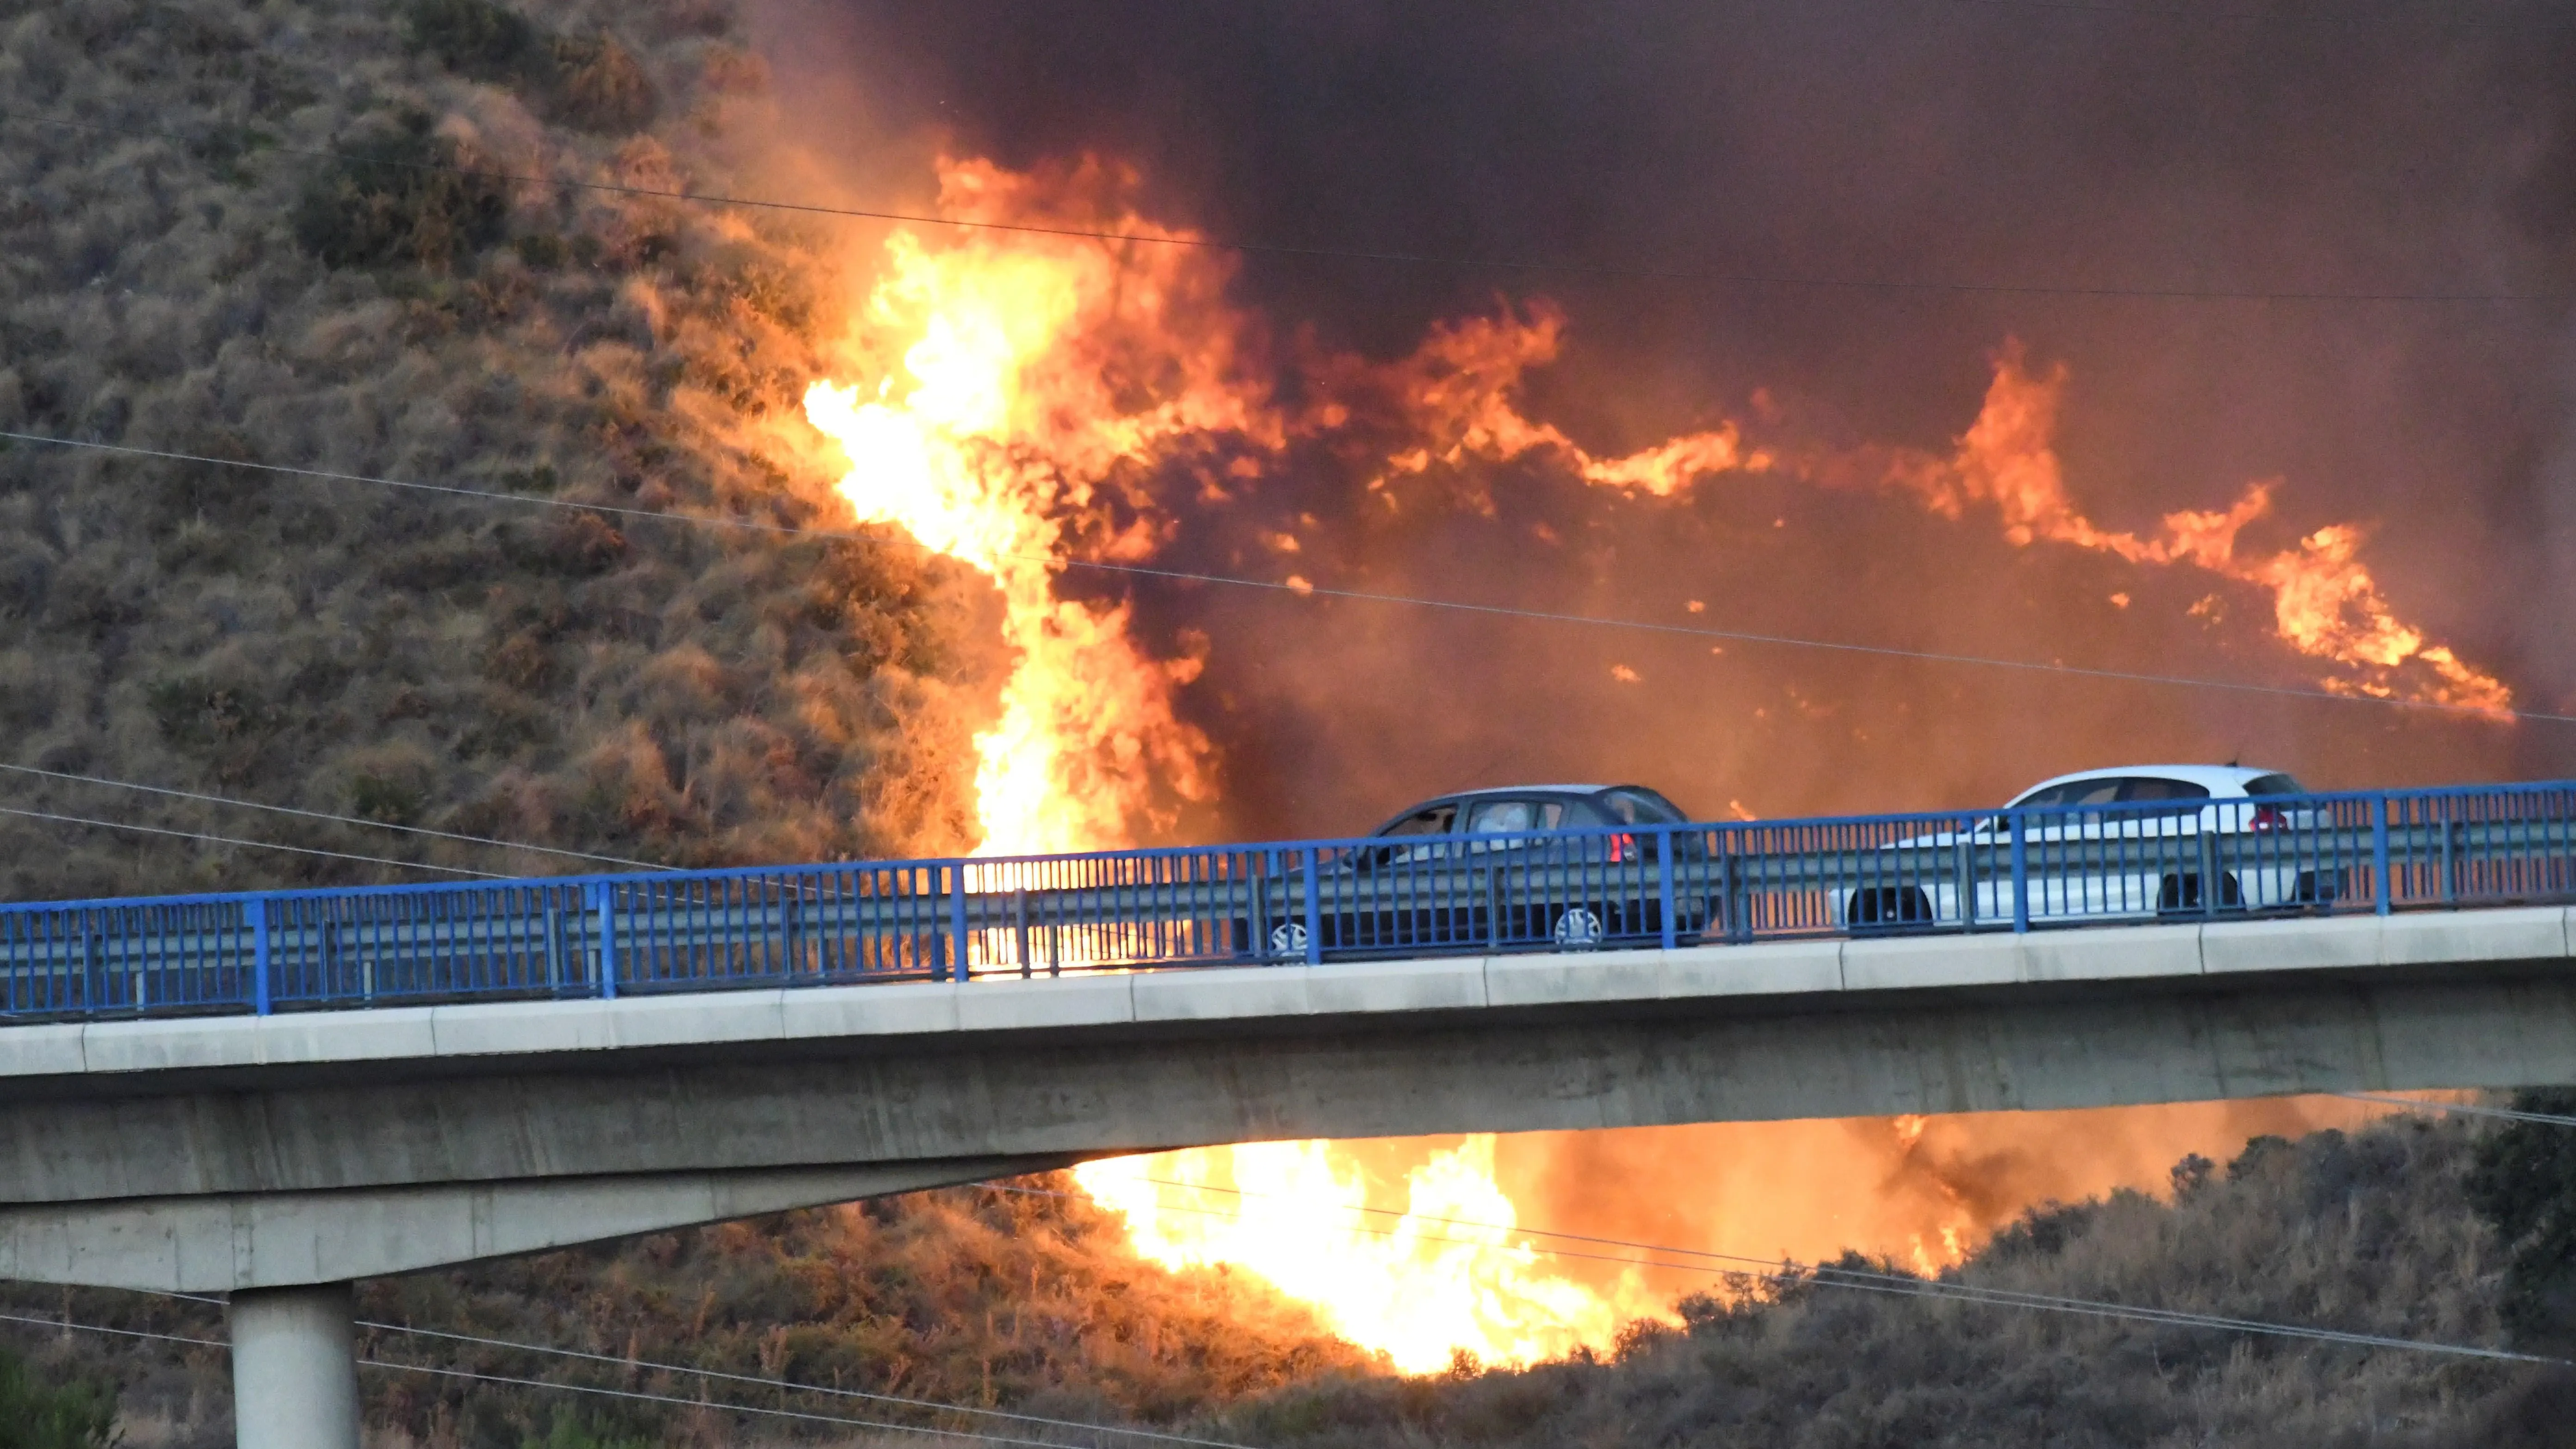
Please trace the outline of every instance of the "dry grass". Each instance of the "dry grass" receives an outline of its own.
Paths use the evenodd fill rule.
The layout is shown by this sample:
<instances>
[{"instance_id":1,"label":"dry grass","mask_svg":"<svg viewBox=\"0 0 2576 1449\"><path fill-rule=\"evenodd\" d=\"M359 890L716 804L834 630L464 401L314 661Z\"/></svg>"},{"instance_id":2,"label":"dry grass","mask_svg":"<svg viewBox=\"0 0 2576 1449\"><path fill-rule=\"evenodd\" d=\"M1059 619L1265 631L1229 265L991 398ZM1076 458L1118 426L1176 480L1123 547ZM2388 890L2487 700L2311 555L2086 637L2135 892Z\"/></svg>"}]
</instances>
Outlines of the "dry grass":
<instances>
[{"instance_id":1,"label":"dry grass","mask_svg":"<svg viewBox=\"0 0 2576 1449\"><path fill-rule=\"evenodd\" d=\"M341 146L396 160L459 162L569 178L683 181L714 173L757 68L725 38L726 14L690 0L548 8L525 19L524 62L451 70L417 30L460 4L181 0L0 3L0 84L16 110L167 135L141 140L9 123L0 186L0 428L661 511L841 526L847 517L789 438L830 270L803 239L699 208L318 159L285 148ZM0 759L676 863L808 859L957 848L970 816L961 758L992 696L972 621L979 586L899 538L821 543L19 445L0 459ZM368 878L365 867L0 820L0 898L111 894ZM386 855L414 853L390 837L9 779L0 802ZM426 858L530 874L560 868L543 857L441 847Z\"/></svg>"},{"instance_id":2,"label":"dry grass","mask_svg":"<svg viewBox=\"0 0 2576 1449\"><path fill-rule=\"evenodd\" d=\"M2427 1354L2352 1348L1809 1286L1724 1302L1687 1303L1688 1331L1637 1330L1614 1358L1436 1381L1355 1380L1296 1388L1226 1415L1225 1428L1254 1443L1303 1446L1813 1446L2322 1446L2559 1443L2521 1427L2529 1402L2559 1392L2556 1382L2531 1370ZM1957 1271L1969 1283L2466 1345L2497 1343L2498 1253L2461 1195L2473 1134L2453 1124L2397 1121L2350 1135L2325 1131L2295 1144L2260 1138L2236 1164L2170 1205L2135 1194L2032 1214Z\"/></svg>"}]
</instances>

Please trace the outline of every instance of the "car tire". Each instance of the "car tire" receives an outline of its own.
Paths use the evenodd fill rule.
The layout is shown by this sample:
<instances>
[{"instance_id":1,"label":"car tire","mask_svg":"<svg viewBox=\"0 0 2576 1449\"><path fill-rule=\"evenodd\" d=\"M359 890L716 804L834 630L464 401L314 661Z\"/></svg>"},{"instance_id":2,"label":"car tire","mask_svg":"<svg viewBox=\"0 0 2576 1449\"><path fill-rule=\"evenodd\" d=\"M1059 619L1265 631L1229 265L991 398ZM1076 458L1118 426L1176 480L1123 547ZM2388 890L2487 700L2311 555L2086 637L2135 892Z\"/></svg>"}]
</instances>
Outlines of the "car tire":
<instances>
[{"instance_id":1,"label":"car tire","mask_svg":"<svg viewBox=\"0 0 2576 1449\"><path fill-rule=\"evenodd\" d=\"M1854 931L1866 931L1904 925L1930 925L1936 920L1928 894L1919 887L1884 886L1854 890L1846 901L1845 922Z\"/></svg>"},{"instance_id":2,"label":"car tire","mask_svg":"<svg viewBox=\"0 0 2576 1449\"><path fill-rule=\"evenodd\" d=\"M1276 962L1304 962L1308 957L1310 940L1306 925L1292 922L1274 926L1269 934L1267 959Z\"/></svg>"},{"instance_id":3,"label":"car tire","mask_svg":"<svg viewBox=\"0 0 2576 1449\"><path fill-rule=\"evenodd\" d=\"M2198 915L2203 911L2202 878L2196 873L2167 875L2162 878L2159 888L2158 911L2159 915ZM2244 902L2238 877L2233 872L2221 872L2218 907L2223 910L2243 910Z\"/></svg>"}]
</instances>

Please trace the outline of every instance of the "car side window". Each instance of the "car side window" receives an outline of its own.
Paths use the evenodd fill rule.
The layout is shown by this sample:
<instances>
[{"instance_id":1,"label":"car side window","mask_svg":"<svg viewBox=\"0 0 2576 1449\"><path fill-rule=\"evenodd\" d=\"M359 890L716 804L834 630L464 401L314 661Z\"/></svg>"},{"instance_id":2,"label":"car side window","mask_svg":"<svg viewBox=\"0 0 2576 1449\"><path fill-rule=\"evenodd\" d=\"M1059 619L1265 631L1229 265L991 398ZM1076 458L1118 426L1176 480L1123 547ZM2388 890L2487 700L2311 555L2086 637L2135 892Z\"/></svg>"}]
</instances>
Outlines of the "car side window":
<instances>
[{"instance_id":1,"label":"car side window","mask_svg":"<svg viewBox=\"0 0 2576 1449\"><path fill-rule=\"evenodd\" d=\"M1379 834L1385 836L1415 836L1448 834L1455 816L1456 806L1449 804L1442 804L1419 811L1381 830Z\"/></svg>"},{"instance_id":2,"label":"car side window","mask_svg":"<svg viewBox=\"0 0 2576 1449\"><path fill-rule=\"evenodd\" d=\"M1617 823L1635 825L1677 824L1686 822L1687 816L1669 801L1655 792L1639 787L1617 787L1594 797L1599 807L1607 811Z\"/></svg>"},{"instance_id":3,"label":"car side window","mask_svg":"<svg viewBox=\"0 0 2576 1449\"><path fill-rule=\"evenodd\" d=\"M1536 803L1524 800L1490 800L1477 803L1471 810L1467 831L1476 834L1510 832L1524 832L1540 828Z\"/></svg>"},{"instance_id":4,"label":"car side window","mask_svg":"<svg viewBox=\"0 0 2576 1449\"><path fill-rule=\"evenodd\" d=\"M2125 781L2120 800L2134 802L2205 800L2211 796L2207 787L2194 783L2154 777L2133 777Z\"/></svg>"},{"instance_id":5,"label":"car side window","mask_svg":"<svg viewBox=\"0 0 2576 1449\"><path fill-rule=\"evenodd\" d=\"M2036 791L2015 803L2020 808L2042 808L2108 804L2118 801L2124 781L2117 777L2067 782Z\"/></svg>"},{"instance_id":6,"label":"car side window","mask_svg":"<svg viewBox=\"0 0 2576 1449\"><path fill-rule=\"evenodd\" d=\"M2299 795L2310 793L2294 778L2286 774L2276 773L2258 777L2247 782L2244 787L2245 793L2250 796L2285 795Z\"/></svg>"}]
</instances>

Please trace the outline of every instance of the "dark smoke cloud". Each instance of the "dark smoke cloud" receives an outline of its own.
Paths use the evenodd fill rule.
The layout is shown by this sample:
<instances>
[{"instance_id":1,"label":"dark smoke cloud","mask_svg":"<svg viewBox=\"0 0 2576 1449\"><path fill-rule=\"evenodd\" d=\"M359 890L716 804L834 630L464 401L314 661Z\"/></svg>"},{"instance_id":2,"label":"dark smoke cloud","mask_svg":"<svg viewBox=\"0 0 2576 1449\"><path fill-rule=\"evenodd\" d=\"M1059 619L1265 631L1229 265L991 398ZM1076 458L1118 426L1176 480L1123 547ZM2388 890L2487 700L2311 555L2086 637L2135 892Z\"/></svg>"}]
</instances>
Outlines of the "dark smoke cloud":
<instances>
[{"instance_id":1,"label":"dark smoke cloud","mask_svg":"<svg viewBox=\"0 0 2576 1449\"><path fill-rule=\"evenodd\" d=\"M1979 4L1262 5L780 0L763 13L785 96L854 137L913 137L1020 166L1095 150L1139 165L1150 213L1222 236L1697 272L2275 292L2544 292L2576 272L2566 29L2535 4L2482 10L2476 25L2421 8L2343 20ZM2224 505L2249 478L2284 477L2275 542L2344 518L2377 528L2367 555L2405 617L2511 679L2530 707L2576 704L2558 627L2576 594L2576 430L2569 422L2570 355L2557 303L2186 301L1886 291L1250 258L1237 296L1313 347L1398 356L1433 322L1544 294L1570 314L1568 356L1534 381L1530 411L1611 452L1772 402L1797 437L1942 449L1974 416L1994 348L2010 337L2073 370L2061 448L2078 498L2109 526L2145 525L2171 507ZM2260 757L2332 786L2567 771L2576 730L2448 724L2349 707L2058 681L1743 646L1714 659L1698 644L1159 588L1142 599L1149 624L1212 635L1210 671L1190 702L1227 749L1227 831L1357 831L1415 794L1508 776L1647 777L1704 814L1960 804L1991 799L2044 771L2141 756ZM1486 477L1498 512L1378 509L1345 459L1305 458L1240 506L1191 514L1171 552L1182 563L1289 571L1252 539L1284 527L1302 538L1295 570L1321 580L1681 621L1685 598L1708 604L1697 622L2292 684L2320 672L2267 640L2260 597L2191 575L2000 543L1990 519L1928 520L1909 503L1771 479L1713 478L1684 503L1620 501L1531 462ZM2184 610L2214 592L2235 612L2215 628Z\"/></svg>"}]
</instances>

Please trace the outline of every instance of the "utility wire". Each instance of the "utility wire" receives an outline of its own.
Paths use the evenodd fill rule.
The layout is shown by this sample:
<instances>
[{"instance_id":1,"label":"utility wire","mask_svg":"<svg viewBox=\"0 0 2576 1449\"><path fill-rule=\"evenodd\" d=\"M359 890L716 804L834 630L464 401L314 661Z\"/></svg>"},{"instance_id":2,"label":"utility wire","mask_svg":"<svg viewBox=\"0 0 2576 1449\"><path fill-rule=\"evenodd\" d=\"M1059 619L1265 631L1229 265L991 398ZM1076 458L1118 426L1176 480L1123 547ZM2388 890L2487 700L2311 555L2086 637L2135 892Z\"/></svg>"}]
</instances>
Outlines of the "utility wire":
<instances>
[{"instance_id":1,"label":"utility wire","mask_svg":"<svg viewBox=\"0 0 2576 1449\"><path fill-rule=\"evenodd\" d=\"M2208 689L2363 706L2375 705L2481 718L2576 724L2576 714L2510 709L2204 678L1858 643L1480 603L1435 597L1297 584L1212 573L1049 556L1006 554L1009 558L1063 568L1377 604L1406 606L1538 622L1617 628L1662 635L1796 648L2161 686ZM473 488L214 457L0 429L0 439L172 461L241 468L273 474L679 524L834 541L870 541L871 535L721 516L670 513Z\"/></svg>"},{"instance_id":2,"label":"utility wire","mask_svg":"<svg viewBox=\"0 0 2576 1449\"><path fill-rule=\"evenodd\" d=\"M357 1327L465 1343L544 1354L628 1368L690 1375L709 1380L994 1418L1025 1424L1107 1435L1117 1435L1205 1449L1250 1449L1236 1442L1192 1437L1156 1431L944 1403L933 1400L758 1377L684 1365L665 1363L360 1319Z\"/></svg>"},{"instance_id":3,"label":"utility wire","mask_svg":"<svg viewBox=\"0 0 2576 1449\"><path fill-rule=\"evenodd\" d=\"M1252 1449L1231 1441L1204 1439L1138 1428L1017 1413L925 1399L736 1374L700 1368L371 1320L356 1320L355 1327L608 1364L620 1367L686 1374L751 1386L858 1399L1093 1433L1117 1434L1208 1449ZM228 1300L212 1295L147 1289L137 1291L153 1296L223 1308Z\"/></svg>"},{"instance_id":4,"label":"utility wire","mask_svg":"<svg viewBox=\"0 0 2576 1449\"><path fill-rule=\"evenodd\" d=\"M357 1366L514 1386L602 1396L806 1422L834 1424L1037 1449L1066 1449L1061 1441L1016 1437L970 1430L941 1428L893 1421L806 1412L439 1367L358 1356ZM800 1392L867 1397L811 1385L722 1374L453 1334L435 1336L609 1363L631 1368L663 1369ZM85 1323L73 1320L0 1313L0 1322L228 1350L233 1346L229 1341ZM1096 1425L913 1400L895 1400L951 1412L986 1415L1096 1433L1128 1434L1217 1449L1247 1449L1251 1446ZM362 1321L358 1326L417 1333L428 1332ZM212 1302L198 1295L172 1294L162 1296Z\"/></svg>"},{"instance_id":5,"label":"utility wire","mask_svg":"<svg viewBox=\"0 0 2576 1449\"><path fill-rule=\"evenodd\" d=\"M1067 1449L1061 1441L1014 1437L971 1430L935 1428L898 1422L696 1399L643 1391L574 1384L361 1357L357 1362L363 1367L535 1389L591 1395L800 1422L839 1425L1035 1449Z\"/></svg>"},{"instance_id":6,"label":"utility wire","mask_svg":"<svg viewBox=\"0 0 2576 1449\"><path fill-rule=\"evenodd\" d=\"M2454 291L2300 291L1974 283L1783 274L1481 257L1347 247L1313 246L1171 234L975 220L592 181L370 156L335 149L278 145L267 149L285 154L536 186L569 188L692 203L989 232L1167 246L1259 256L1375 262L1409 266L1683 282L1748 287L1900 293L2234 302L2496 303L2556 302L2557 294ZM135 139L162 139L192 146L192 139L166 130L113 127L0 110L0 120Z\"/></svg>"},{"instance_id":7,"label":"utility wire","mask_svg":"<svg viewBox=\"0 0 2576 1449\"><path fill-rule=\"evenodd\" d=\"M1899 1295L2228 1332L2505 1361L2561 1364L2575 1361L2480 1346L2452 1344L2003 1289L1908 1275L1577 1235L1523 1227L1412 1214L1363 1206L1342 1209L1368 1215L1411 1217L1418 1222L1566 1240L1663 1256L1645 1258L1524 1244L1522 1250L1557 1258L1760 1279L1786 1287L1808 1283ZM1097 1202L1085 1195L987 1181L973 1186L1025 1195ZM1415 1240L1450 1243L1481 1251L1510 1251L1495 1241L1416 1233ZM1271 1195L1139 1177L1141 1182L1241 1196ZM1167 1210L1238 1220L1245 1215L1240 1211L1170 1205ZM1391 1238L1398 1230L1351 1225L1347 1232Z\"/></svg>"},{"instance_id":8,"label":"utility wire","mask_svg":"<svg viewBox=\"0 0 2576 1449\"><path fill-rule=\"evenodd\" d=\"M516 879L506 874L284 844L11 807L0 807L2 815L268 850L494 880Z\"/></svg>"},{"instance_id":9,"label":"utility wire","mask_svg":"<svg viewBox=\"0 0 2576 1449\"><path fill-rule=\"evenodd\" d=\"M0 1313L0 1321L63 1330L81 1331L111 1336L176 1343L199 1347L230 1348L229 1342L167 1333L117 1328L59 1319Z\"/></svg>"},{"instance_id":10,"label":"utility wire","mask_svg":"<svg viewBox=\"0 0 2576 1449\"><path fill-rule=\"evenodd\" d=\"M2400 1096L2353 1092L2339 1092L2332 1095L2351 1100L2402 1107L2421 1111L2474 1116L2572 1127L2576 1127L2576 1116L2546 1114L2481 1105L2434 1102Z\"/></svg>"},{"instance_id":11,"label":"utility wire","mask_svg":"<svg viewBox=\"0 0 2576 1449\"><path fill-rule=\"evenodd\" d=\"M107 778L0 762L0 771L138 792L415 835L657 871L670 871L675 867L633 859L440 830L251 801Z\"/></svg>"}]
</instances>

